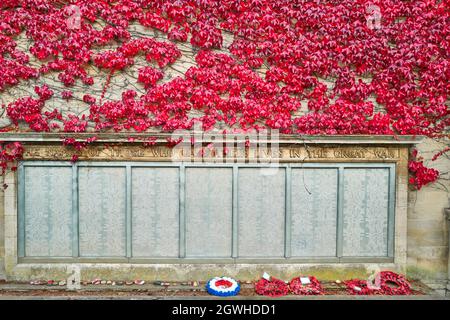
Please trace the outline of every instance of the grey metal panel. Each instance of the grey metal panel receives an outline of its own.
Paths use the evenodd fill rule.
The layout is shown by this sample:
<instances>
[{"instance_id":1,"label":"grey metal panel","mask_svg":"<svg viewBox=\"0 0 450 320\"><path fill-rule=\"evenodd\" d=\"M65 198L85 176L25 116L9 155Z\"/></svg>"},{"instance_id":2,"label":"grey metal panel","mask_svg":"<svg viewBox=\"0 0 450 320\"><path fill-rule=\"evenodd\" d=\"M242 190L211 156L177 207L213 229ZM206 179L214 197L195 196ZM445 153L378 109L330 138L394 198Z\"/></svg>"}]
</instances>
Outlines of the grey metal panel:
<instances>
[{"instance_id":1,"label":"grey metal panel","mask_svg":"<svg viewBox=\"0 0 450 320\"><path fill-rule=\"evenodd\" d=\"M281 168L274 174L266 175L267 171L263 169L255 168L240 168L238 182L239 193L238 198L239 222L239 232L238 251L239 257L280 257L284 256L285 201L285 169Z\"/></svg>"},{"instance_id":2,"label":"grey metal panel","mask_svg":"<svg viewBox=\"0 0 450 320\"><path fill-rule=\"evenodd\" d=\"M336 169L307 168L309 169L292 169L292 208L291 249L292 257L306 257L310 256L321 257L329 257L336 256L336 244L337 190L338 175Z\"/></svg>"},{"instance_id":3,"label":"grey metal panel","mask_svg":"<svg viewBox=\"0 0 450 320\"><path fill-rule=\"evenodd\" d=\"M105 167L79 167L79 221L80 243L80 256L125 256L126 252L125 235L126 228L125 224L126 200L126 177L125 168Z\"/></svg>"},{"instance_id":4,"label":"grey metal panel","mask_svg":"<svg viewBox=\"0 0 450 320\"><path fill-rule=\"evenodd\" d=\"M41 161L26 161L19 164L18 243L18 253L22 260L30 259L57 262L67 259L71 261L110 262L126 262L143 261L175 263L179 262L188 263L257 263L306 262L322 261L339 262L392 261L393 252L395 195L395 165L386 163L296 164L282 164L279 172L283 177L272 176L274 183L264 184L265 178L258 178L260 170L257 164L187 164L188 170L210 170L213 177L217 170L233 171L231 182L226 181L225 185L230 185L231 190L219 185L217 195L226 194L229 200L223 208L228 205L231 210L229 217L232 239L224 241L228 247L225 255L218 250L200 247L208 241L202 242L187 249L188 259L184 253L189 239L177 241L195 233L189 230L189 209L184 207L184 201L195 203L195 194L187 194L192 183L184 184L184 164L128 162L79 162L74 165L69 162ZM49 170L60 169L72 170L70 186L72 202L67 206L59 201L55 207L68 208L72 213L67 229L72 229L72 255L69 248L65 256L59 255L44 256L40 254L31 256L25 250L25 241L29 236L25 229L27 200L26 189L37 189L25 181L25 170ZM174 218L181 222L172 226L176 233L175 242L169 240L167 244L175 247L174 254L166 254L171 250L165 250L163 257L151 252L152 247L142 248L142 255L129 255L131 251L125 249L127 243L134 250L141 239L154 237L151 233L137 231L142 224L135 220L135 210L131 200L136 201L127 186L142 193L145 202L149 200L145 191L149 184L142 182L142 187L136 187L129 175L125 175L125 167L129 170L173 170L179 173L179 183L174 185L173 192L155 191L163 200L170 192L173 196L165 204L178 205ZM319 183L321 178L312 177L314 188L319 188L323 197L330 196L326 188L339 184L337 201L314 201L313 205L335 205L340 208L338 225L331 232L333 221L326 221L313 233L332 237L333 232L338 245L332 244L327 248L331 253L333 246L339 253L338 258L322 253L322 249L310 250L311 254L295 253L296 237L305 238L313 235L304 232L302 225L296 226L295 214L303 215L303 211L297 211L296 207L309 206L297 193L300 189L293 184L300 182L295 175L302 171L326 170L340 173L339 183ZM80 224L81 239L80 248L82 257L78 258L78 220ZM114 237L109 237L105 229L114 228ZM106 225L102 212L109 218L111 226ZM289 258L290 242L292 242L292 258L285 259L283 255ZM83 214L82 210L94 210L96 213ZM197 180L200 176L194 173L190 180ZM86 175L78 180L78 170ZM114 248L108 251L101 247L105 245ZM288 222L292 211L292 225ZM108 239L119 240L118 245ZM348 203L359 199L359 204ZM307 240L308 245L319 246ZM329 228L330 232L324 231L320 228ZM162 174L164 180L170 175ZM304 193L307 200L311 195ZM195 188L201 188L197 181ZM106 206L103 199L111 204ZM136 237L131 237L132 232L136 233ZM44 199L49 197L43 196L37 198ZM216 234L210 237L221 237ZM288 209L292 202L292 210ZM315 214L312 219L319 218Z\"/></svg>"},{"instance_id":5,"label":"grey metal panel","mask_svg":"<svg viewBox=\"0 0 450 320\"><path fill-rule=\"evenodd\" d=\"M25 232L25 256L39 256L44 257L56 256L61 257L72 256L72 174L72 167L25 167L25 204L24 208Z\"/></svg>"},{"instance_id":6,"label":"grey metal panel","mask_svg":"<svg viewBox=\"0 0 450 320\"><path fill-rule=\"evenodd\" d=\"M367 256L387 256L389 192L389 168L371 169L361 169L345 169L344 174L344 180L343 237L343 256L358 256L362 257Z\"/></svg>"},{"instance_id":7,"label":"grey metal panel","mask_svg":"<svg viewBox=\"0 0 450 320\"><path fill-rule=\"evenodd\" d=\"M132 168L132 257L178 257L179 249L179 168Z\"/></svg>"},{"instance_id":8,"label":"grey metal panel","mask_svg":"<svg viewBox=\"0 0 450 320\"><path fill-rule=\"evenodd\" d=\"M233 168L186 168L186 257L231 257L232 253L232 229L233 191Z\"/></svg>"}]
</instances>

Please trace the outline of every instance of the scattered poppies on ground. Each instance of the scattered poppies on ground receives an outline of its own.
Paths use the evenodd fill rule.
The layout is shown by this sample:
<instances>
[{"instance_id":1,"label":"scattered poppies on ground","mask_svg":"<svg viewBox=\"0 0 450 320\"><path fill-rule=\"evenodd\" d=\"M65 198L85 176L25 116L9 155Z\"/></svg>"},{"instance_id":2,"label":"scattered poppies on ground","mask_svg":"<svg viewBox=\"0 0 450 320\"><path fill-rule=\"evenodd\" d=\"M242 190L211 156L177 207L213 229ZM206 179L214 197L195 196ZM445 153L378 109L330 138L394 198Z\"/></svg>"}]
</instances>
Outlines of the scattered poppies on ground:
<instances>
[{"instance_id":1,"label":"scattered poppies on ground","mask_svg":"<svg viewBox=\"0 0 450 320\"><path fill-rule=\"evenodd\" d=\"M368 280L354 279L342 282L338 279L335 283L339 285L343 283L345 286L348 294L353 295L412 295L411 286L407 279L402 275L389 271L382 271L377 274L374 280ZM257 294L272 297L278 297L288 295L289 293L297 295L325 295L326 291L318 280L313 276L301 276L293 278L289 283L273 277L266 277L260 279L255 285L255 290Z\"/></svg>"},{"instance_id":2,"label":"scattered poppies on ground","mask_svg":"<svg viewBox=\"0 0 450 320\"><path fill-rule=\"evenodd\" d=\"M138 279L134 280L120 281L105 280L97 278L90 281L83 281L80 283L84 286L94 285L113 286L141 286L145 285L154 287L159 286L164 288L175 287L177 291L190 290L191 287L193 291L205 291L212 295L224 297L236 296L245 288L243 295L251 295L250 288L253 288L256 294L271 297L280 297L290 295L308 296L313 295L338 295L342 294L349 295L412 295L420 292L413 290L411 284L403 275L390 271L381 271L375 275L374 279L365 280L359 279L343 280L336 280L331 286L329 282L321 283L316 277L309 275L302 275L295 277L288 282L271 276L265 273L262 278L252 285L252 281L241 282L230 277L214 277L207 281L203 290L201 289L199 281L174 282L154 281L148 282ZM32 280L29 284L44 286L58 286L62 287L66 285L66 281L46 280ZM186 289L180 289L180 287L186 287Z\"/></svg>"}]
</instances>

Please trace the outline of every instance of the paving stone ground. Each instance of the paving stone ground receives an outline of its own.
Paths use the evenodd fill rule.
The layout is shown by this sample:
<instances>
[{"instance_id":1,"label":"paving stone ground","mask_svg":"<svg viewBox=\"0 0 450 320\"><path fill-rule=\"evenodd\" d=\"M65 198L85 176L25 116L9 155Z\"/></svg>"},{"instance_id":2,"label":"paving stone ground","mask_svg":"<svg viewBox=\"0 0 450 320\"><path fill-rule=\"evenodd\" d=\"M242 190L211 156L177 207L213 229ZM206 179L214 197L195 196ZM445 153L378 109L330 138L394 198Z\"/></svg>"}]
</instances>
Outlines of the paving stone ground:
<instances>
[{"instance_id":1,"label":"paving stone ground","mask_svg":"<svg viewBox=\"0 0 450 320\"><path fill-rule=\"evenodd\" d=\"M32 299L43 300L91 300L104 299L109 300L122 299L165 300L183 299L190 300L204 300L225 299L212 296L207 293L202 282L195 286L191 284L172 283L164 286L147 283L140 285L91 285L93 284L82 285L80 290L73 291L68 290L66 286L52 285L32 285L28 283L0 282L0 300L28 300ZM434 300L450 299L450 297L445 297L434 294L432 290L418 281L412 281L413 295L407 296L354 296L347 293L343 284L337 284L334 282L322 282L325 290L325 295L317 296L302 296L290 295L278 298L270 298L262 296L258 296L254 291L253 283L245 283L241 284L241 291L239 295L235 297L225 298L233 300L258 300L269 299L300 300L304 299L321 300L345 300L349 299L354 300L378 300L382 299L395 300L415 300L419 299Z\"/></svg>"}]
</instances>

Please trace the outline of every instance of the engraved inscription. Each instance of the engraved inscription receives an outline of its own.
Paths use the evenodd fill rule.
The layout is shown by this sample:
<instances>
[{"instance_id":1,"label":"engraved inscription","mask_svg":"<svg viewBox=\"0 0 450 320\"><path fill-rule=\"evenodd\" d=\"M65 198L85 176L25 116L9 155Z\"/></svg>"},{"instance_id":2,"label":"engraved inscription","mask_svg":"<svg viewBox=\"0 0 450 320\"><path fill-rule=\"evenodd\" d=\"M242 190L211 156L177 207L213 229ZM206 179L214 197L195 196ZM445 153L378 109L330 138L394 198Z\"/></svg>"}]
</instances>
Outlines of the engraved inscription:
<instances>
[{"instance_id":1,"label":"engraved inscription","mask_svg":"<svg viewBox=\"0 0 450 320\"><path fill-rule=\"evenodd\" d=\"M388 217L389 193L388 186L389 172L386 168L376 169L346 169L344 177L343 229L343 256L387 256L387 239Z\"/></svg>"},{"instance_id":2,"label":"engraved inscription","mask_svg":"<svg viewBox=\"0 0 450 320\"><path fill-rule=\"evenodd\" d=\"M130 157L142 157L146 154L144 154L144 150L139 148L130 148L128 151Z\"/></svg>"},{"instance_id":3,"label":"engraved inscription","mask_svg":"<svg viewBox=\"0 0 450 320\"><path fill-rule=\"evenodd\" d=\"M89 257L121 257L125 256L125 209L126 205L125 192L125 168L108 168L96 167L90 168L79 168L79 226L80 256Z\"/></svg>"},{"instance_id":4,"label":"engraved inscription","mask_svg":"<svg viewBox=\"0 0 450 320\"><path fill-rule=\"evenodd\" d=\"M151 154L153 157L157 157L164 158L171 157L172 153L172 150L168 148L160 147L155 147L150 149Z\"/></svg>"},{"instance_id":5,"label":"engraved inscription","mask_svg":"<svg viewBox=\"0 0 450 320\"><path fill-rule=\"evenodd\" d=\"M178 168L132 168L132 197L131 201L132 205L132 257L178 257L179 249L178 237L179 227L179 191Z\"/></svg>"},{"instance_id":6,"label":"engraved inscription","mask_svg":"<svg viewBox=\"0 0 450 320\"><path fill-rule=\"evenodd\" d=\"M354 158L361 159L365 158L365 155L366 153L364 149L357 148L347 149L342 149L338 148L340 149L335 149L333 152L333 154L335 158Z\"/></svg>"},{"instance_id":7,"label":"engraved inscription","mask_svg":"<svg viewBox=\"0 0 450 320\"><path fill-rule=\"evenodd\" d=\"M70 160L73 155L77 155L80 160L131 160L148 161L157 160L168 161L183 160L188 161L202 158L206 161L212 161L217 154L217 152L209 150L207 154L200 152L194 152L194 150L175 150L166 146L160 145L148 147L132 145L91 145L80 151L60 145L26 145L23 157L26 160L37 160L41 159L56 160ZM291 146L289 147L280 147L279 152L269 149L265 150L244 148L246 150L239 148L231 148L227 157L234 159L252 159L257 158L261 161L273 159L277 159L283 161L292 161L325 160L329 161L342 159L349 160L383 160L388 159L399 160L400 148L387 147L329 146L319 147Z\"/></svg>"},{"instance_id":8,"label":"engraved inscription","mask_svg":"<svg viewBox=\"0 0 450 320\"><path fill-rule=\"evenodd\" d=\"M238 185L238 225L238 257L282 257L284 253L284 235L285 193L285 172L279 170L275 175L265 175L263 170L256 168L245 168L239 170Z\"/></svg>"},{"instance_id":9,"label":"engraved inscription","mask_svg":"<svg viewBox=\"0 0 450 320\"><path fill-rule=\"evenodd\" d=\"M390 159L398 157L398 149L381 148L376 148L373 150L375 157L382 159Z\"/></svg>"},{"instance_id":10,"label":"engraved inscription","mask_svg":"<svg viewBox=\"0 0 450 320\"><path fill-rule=\"evenodd\" d=\"M229 168L188 168L186 171L186 256L191 257L197 257L201 256L212 257L231 257L232 211L232 170Z\"/></svg>"},{"instance_id":11,"label":"engraved inscription","mask_svg":"<svg viewBox=\"0 0 450 320\"><path fill-rule=\"evenodd\" d=\"M25 203L24 207L25 225L25 255L32 257L66 257L72 255L72 235L71 231L72 227L72 192L71 188L72 174L72 169L68 167L26 167L25 172Z\"/></svg>"},{"instance_id":12,"label":"engraved inscription","mask_svg":"<svg viewBox=\"0 0 450 320\"><path fill-rule=\"evenodd\" d=\"M328 158L328 150L323 148L315 148L311 149L306 149L309 158Z\"/></svg>"},{"instance_id":13,"label":"engraved inscription","mask_svg":"<svg viewBox=\"0 0 450 320\"><path fill-rule=\"evenodd\" d=\"M289 150L289 157L292 158L301 158L302 156L302 154L301 149L296 149L292 148L290 149Z\"/></svg>"},{"instance_id":14,"label":"engraved inscription","mask_svg":"<svg viewBox=\"0 0 450 320\"><path fill-rule=\"evenodd\" d=\"M336 169L309 168L307 169L292 169L292 198L291 251L292 257L312 257L314 256L331 257L336 255L336 231L337 219L338 173Z\"/></svg>"}]
</instances>

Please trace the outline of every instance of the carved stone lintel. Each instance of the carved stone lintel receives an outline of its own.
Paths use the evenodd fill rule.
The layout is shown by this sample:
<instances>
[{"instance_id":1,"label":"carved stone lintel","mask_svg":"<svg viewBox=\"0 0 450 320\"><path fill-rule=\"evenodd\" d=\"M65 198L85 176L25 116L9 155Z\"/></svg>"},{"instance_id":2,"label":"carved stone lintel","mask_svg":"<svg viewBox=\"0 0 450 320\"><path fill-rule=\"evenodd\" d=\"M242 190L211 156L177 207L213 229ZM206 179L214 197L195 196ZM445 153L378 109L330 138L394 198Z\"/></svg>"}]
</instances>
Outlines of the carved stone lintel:
<instances>
[{"instance_id":1,"label":"carved stone lintel","mask_svg":"<svg viewBox=\"0 0 450 320\"><path fill-rule=\"evenodd\" d=\"M227 148L227 156L223 156L225 148L205 146L195 149L190 146L178 146L171 148L165 145L146 146L133 144L123 145L113 145L93 144L79 151L70 147L54 144L49 145L27 144L24 148L23 160L71 160L73 155L77 155L79 160L101 161L189 161L218 162L239 161L265 162L272 161L286 162L323 161L327 162L358 161L389 161L394 162L400 160L400 146L354 146L350 145L322 146L301 146L297 145L285 146L259 146L250 148L238 146Z\"/></svg>"}]
</instances>

